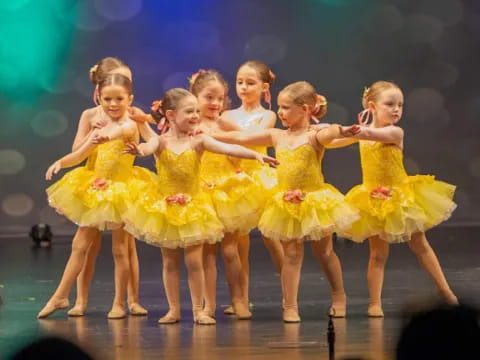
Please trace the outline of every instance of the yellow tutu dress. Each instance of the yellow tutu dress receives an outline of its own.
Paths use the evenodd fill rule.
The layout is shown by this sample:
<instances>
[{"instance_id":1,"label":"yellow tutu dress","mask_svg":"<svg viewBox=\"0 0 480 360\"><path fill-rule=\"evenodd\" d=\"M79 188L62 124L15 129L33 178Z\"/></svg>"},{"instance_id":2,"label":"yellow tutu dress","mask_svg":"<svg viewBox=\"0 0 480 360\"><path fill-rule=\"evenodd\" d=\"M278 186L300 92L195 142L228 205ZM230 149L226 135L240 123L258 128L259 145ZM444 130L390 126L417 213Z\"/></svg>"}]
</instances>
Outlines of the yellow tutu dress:
<instances>
[{"instance_id":1,"label":"yellow tutu dress","mask_svg":"<svg viewBox=\"0 0 480 360\"><path fill-rule=\"evenodd\" d=\"M283 241L289 241L318 240L335 232L340 234L359 218L357 210L347 203L343 195L333 186L325 183L321 170L321 163L323 156L323 151L319 154L309 142L292 149L285 147L277 147L276 152L280 164L277 169L278 183L271 198L266 205L258 226L263 235L271 239Z\"/></svg>"},{"instance_id":2,"label":"yellow tutu dress","mask_svg":"<svg viewBox=\"0 0 480 360\"><path fill-rule=\"evenodd\" d=\"M404 168L402 151L395 145L376 142L372 144L367 142L360 141L360 150L363 179L363 184L356 186L350 190L346 196L348 202L359 209L361 217L348 231L346 236L359 243L369 237L377 235L387 242L392 243L409 241L412 234L416 232L423 232L449 218L456 206L452 200L456 186L440 181L436 181L433 175L422 175L408 176Z\"/></svg>"},{"instance_id":3,"label":"yellow tutu dress","mask_svg":"<svg viewBox=\"0 0 480 360\"><path fill-rule=\"evenodd\" d=\"M137 200L127 211L124 216L126 230L139 239L152 245L169 248L183 248L193 245L208 243L213 244L223 239L223 226L218 218L208 194L202 190L199 177L200 157L194 149L190 149L178 154L166 149L161 152L157 161L158 183L140 194Z\"/></svg>"},{"instance_id":4,"label":"yellow tutu dress","mask_svg":"<svg viewBox=\"0 0 480 360\"><path fill-rule=\"evenodd\" d=\"M226 155L218 154L205 151L202 157L200 173L204 189L209 193L219 218L224 226L225 232L237 232L241 234L246 234L256 227L258 223L266 196L262 190L248 174L236 168Z\"/></svg>"},{"instance_id":5,"label":"yellow tutu dress","mask_svg":"<svg viewBox=\"0 0 480 360\"><path fill-rule=\"evenodd\" d=\"M100 230L112 229L120 227L122 223L122 216L131 202L147 187L155 180L155 175L146 169L133 166L134 156L121 153L125 146L123 140L116 139L97 146L89 157L85 166L75 168L67 173L58 181L46 189L49 204L70 220L80 226L96 227Z\"/></svg>"}]
</instances>

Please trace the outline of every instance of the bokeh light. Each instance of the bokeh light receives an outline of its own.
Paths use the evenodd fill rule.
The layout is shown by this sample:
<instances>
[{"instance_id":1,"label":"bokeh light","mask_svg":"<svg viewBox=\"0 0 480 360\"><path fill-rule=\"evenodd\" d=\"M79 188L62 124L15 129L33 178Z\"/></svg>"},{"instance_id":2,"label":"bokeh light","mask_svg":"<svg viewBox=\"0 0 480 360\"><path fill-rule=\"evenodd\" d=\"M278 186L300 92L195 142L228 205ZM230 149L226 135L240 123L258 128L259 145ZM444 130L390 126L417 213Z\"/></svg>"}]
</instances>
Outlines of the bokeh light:
<instances>
[{"instance_id":1,"label":"bokeh light","mask_svg":"<svg viewBox=\"0 0 480 360\"><path fill-rule=\"evenodd\" d=\"M65 132L68 127L68 121L66 116L62 113L58 111L54 110L48 110L40 112L32 119L31 124L33 131L38 135L42 137L47 138L53 137L61 134Z\"/></svg>"},{"instance_id":2,"label":"bokeh light","mask_svg":"<svg viewBox=\"0 0 480 360\"><path fill-rule=\"evenodd\" d=\"M2 149L0 152L0 175L13 175L17 174L24 169L26 164L26 160L23 154L16 150L10 149Z\"/></svg>"},{"instance_id":3,"label":"bokeh light","mask_svg":"<svg viewBox=\"0 0 480 360\"><path fill-rule=\"evenodd\" d=\"M21 193L15 193L6 196L2 203L2 208L4 212L8 215L13 217L17 217L24 216L31 212L34 206L34 203L31 197L25 194Z\"/></svg>"}]
</instances>

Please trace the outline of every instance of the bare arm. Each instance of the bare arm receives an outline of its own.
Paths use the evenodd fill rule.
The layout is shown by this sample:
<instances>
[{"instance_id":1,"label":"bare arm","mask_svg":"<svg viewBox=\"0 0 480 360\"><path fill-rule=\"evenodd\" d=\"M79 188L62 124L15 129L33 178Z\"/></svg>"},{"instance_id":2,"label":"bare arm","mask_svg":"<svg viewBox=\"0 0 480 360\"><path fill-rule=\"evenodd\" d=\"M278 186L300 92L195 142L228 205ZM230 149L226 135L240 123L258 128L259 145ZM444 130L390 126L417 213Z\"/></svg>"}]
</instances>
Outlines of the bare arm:
<instances>
[{"instance_id":1,"label":"bare arm","mask_svg":"<svg viewBox=\"0 0 480 360\"><path fill-rule=\"evenodd\" d=\"M224 132L217 132L210 135L217 140L228 143L257 146L273 146L274 142L273 138L275 129L266 129L261 131L250 133L236 131Z\"/></svg>"},{"instance_id":2,"label":"bare arm","mask_svg":"<svg viewBox=\"0 0 480 360\"><path fill-rule=\"evenodd\" d=\"M137 123L137 126L139 130L141 136L143 140L147 141L149 140L153 137L157 137L157 135L155 132L148 124L144 123Z\"/></svg>"},{"instance_id":3,"label":"bare arm","mask_svg":"<svg viewBox=\"0 0 480 360\"><path fill-rule=\"evenodd\" d=\"M126 144L126 148L124 152L134 155L142 157L151 155L157 152L160 146L160 136L155 136L150 138L147 142L141 144L131 143Z\"/></svg>"},{"instance_id":4,"label":"bare arm","mask_svg":"<svg viewBox=\"0 0 480 360\"><path fill-rule=\"evenodd\" d=\"M53 163L48 169L46 173L46 180L51 180L54 174L58 173L62 168L66 168L71 167L77 165L87 158L91 151L96 145L92 142L93 137L95 136L95 132L92 132L85 140L83 144L75 151L68 154Z\"/></svg>"},{"instance_id":5,"label":"bare arm","mask_svg":"<svg viewBox=\"0 0 480 360\"><path fill-rule=\"evenodd\" d=\"M329 144L334 140L340 138L354 135L359 132L359 125L345 126L334 124L326 128L321 130L317 132L315 136L317 141L322 145L325 146Z\"/></svg>"},{"instance_id":6,"label":"bare arm","mask_svg":"<svg viewBox=\"0 0 480 360\"><path fill-rule=\"evenodd\" d=\"M201 144L203 149L211 152L218 153L241 158L248 159L255 159L262 163L266 162L270 164L275 165L279 163L275 159L268 156L249 149L239 145L233 144L228 144L218 141L211 137L206 135L202 135L201 140Z\"/></svg>"},{"instance_id":7,"label":"bare arm","mask_svg":"<svg viewBox=\"0 0 480 360\"><path fill-rule=\"evenodd\" d=\"M333 140L329 143L325 145L325 148L332 149L336 148L340 148L348 146L357 142L359 140L353 137L349 137L351 138L347 138L335 139Z\"/></svg>"},{"instance_id":8,"label":"bare arm","mask_svg":"<svg viewBox=\"0 0 480 360\"><path fill-rule=\"evenodd\" d=\"M229 119L226 117L222 117L219 119L219 123L218 123L221 130L226 131L240 131L243 129L233 121Z\"/></svg>"},{"instance_id":9,"label":"bare arm","mask_svg":"<svg viewBox=\"0 0 480 360\"><path fill-rule=\"evenodd\" d=\"M81 116L79 122L76 135L74 141L72 145L72 152L77 150L81 146L84 144L87 139L89 134L91 133L93 129L91 125L91 117L92 109L88 109L83 111Z\"/></svg>"},{"instance_id":10,"label":"bare arm","mask_svg":"<svg viewBox=\"0 0 480 360\"><path fill-rule=\"evenodd\" d=\"M401 146L402 142L403 142L404 132L400 127L394 126L389 126L381 128L364 127L362 126L359 133L355 135L355 138L361 140L366 140L377 141L385 143L390 143L395 144Z\"/></svg>"}]
</instances>

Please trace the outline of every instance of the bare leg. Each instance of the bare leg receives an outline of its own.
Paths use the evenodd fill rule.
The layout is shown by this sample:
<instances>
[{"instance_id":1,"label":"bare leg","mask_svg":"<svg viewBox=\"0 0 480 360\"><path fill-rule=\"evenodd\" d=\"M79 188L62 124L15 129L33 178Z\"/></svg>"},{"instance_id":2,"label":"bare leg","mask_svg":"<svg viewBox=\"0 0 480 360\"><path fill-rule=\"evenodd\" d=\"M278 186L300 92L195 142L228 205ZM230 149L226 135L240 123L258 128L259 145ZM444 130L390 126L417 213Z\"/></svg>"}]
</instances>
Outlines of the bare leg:
<instances>
[{"instance_id":1,"label":"bare leg","mask_svg":"<svg viewBox=\"0 0 480 360\"><path fill-rule=\"evenodd\" d=\"M76 280L84 265L88 250L91 244L97 230L93 228L84 227L80 227L76 233L72 243L72 250L64 271L61 281L51 298L37 316L39 318L43 318L48 316L57 310L67 308L69 305L68 296Z\"/></svg>"},{"instance_id":2,"label":"bare leg","mask_svg":"<svg viewBox=\"0 0 480 360\"><path fill-rule=\"evenodd\" d=\"M92 242L88 250L85 263L77 279L77 291L75 306L67 312L69 316L83 316L87 307L89 291L95 270L96 261L101 248L101 232L95 228L96 232L92 231Z\"/></svg>"},{"instance_id":3,"label":"bare leg","mask_svg":"<svg viewBox=\"0 0 480 360\"><path fill-rule=\"evenodd\" d=\"M115 295L112 308L108 315L108 318L113 319L123 318L126 316L125 305L125 299L127 291L129 271L128 252L127 233L122 229L117 229L112 231L112 250L115 267Z\"/></svg>"},{"instance_id":4,"label":"bare leg","mask_svg":"<svg viewBox=\"0 0 480 360\"><path fill-rule=\"evenodd\" d=\"M216 309L216 297L217 275L216 257L217 255L217 244L203 244L203 264L204 282L202 281L205 285L204 293L205 299L205 305L204 310L209 316L214 317Z\"/></svg>"},{"instance_id":5,"label":"bare leg","mask_svg":"<svg viewBox=\"0 0 480 360\"><path fill-rule=\"evenodd\" d=\"M383 313L381 297L384 277L384 269L389 253L389 244L378 237L373 237L369 239L370 248L370 252L367 277L370 297L370 302L368 310L368 315L374 317L383 317Z\"/></svg>"},{"instance_id":6,"label":"bare leg","mask_svg":"<svg viewBox=\"0 0 480 360\"><path fill-rule=\"evenodd\" d=\"M248 233L244 235L236 235L236 238L241 265L241 269L242 269L240 277L241 285L241 289L245 303L249 304L249 276L250 270L249 261L250 241L250 237Z\"/></svg>"},{"instance_id":7,"label":"bare leg","mask_svg":"<svg viewBox=\"0 0 480 360\"><path fill-rule=\"evenodd\" d=\"M332 305L329 311L329 315L336 317L345 317L346 313L346 296L343 283L342 271L341 264L333 248L332 237L331 235L321 239L320 241L312 241L311 246L314 254L326 275L332 291Z\"/></svg>"},{"instance_id":8,"label":"bare leg","mask_svg":"<svg viewBox=\"0 0 480 360\"><path fill-rule=\"evenodd\" d=\"M127 291L127 301L129 310L132 315L147 315L148 311L140 305L139 300L139 264L136 246L135 238L131 234L127 233L127 239L129 266L129 279Z\"/></svg>"},{"instance_id":9,"label":"bare leg","mask_svg":"<svg viewBox=\"0 0 480 360\"><path fill-rule=\"evenodd\" d=\"M204 275L202 254L204 249L202 245L195 245L185 248L184 252L185 262L188 274L188 280L192 304L192 309L195 323L202 325L206 325L215 324L215 319L205 312L202 309L204 285Z\"/></svg>"},{"instance_id":10,"label":"bare leg","mask_svg":"<svg viewBox=\"0 0 480 360\"><path fill-rule=\"evenodd\" d=\"M304 247L302 242L290 241L282 243L284 250L285 257L283 263L281 276L284 302L283 311L283 318L284 322L300 322L300 318L298 312L298 292L304 253Z\"/></svg>"},{"instance_id":11,"label":"bare leg","mask_svg":"<svg viewBox=\"0 0 480 360\"><path fill-rule=\"evenodd\" d=\"M157 321L163 324L169 324L178 322L181 316L180 309L180 249L175 249L161 248L162 255L163 269L162 274L165 291L169 307L169 311L165 315Z\"/></svg>"},{"instance_id":12,"label":"bare leg","mask_svg":"<svg viewBox=\"0 0 480 360\"><path fill-rule=\"evenodd\" d=\"M230 290L234 311L239 319L250 319L252 315L249 308L247 299L243 296L241 279L244 274L242 272L242 266L238 250L237 237L230 233L226 234L222 242L222 253L225 265L227 280Z\"/></svg>"},{"instance_id":13,"label":"bare leg","mask_svg":"<svg viewBox=\"0 0 480 360\"><path fill-rule=\"evenodd\" d=\"M441 294L449 304L458 304L458 300L450 288L441 267L437 257L426 238L425 233L421 232L412 235L411 240L408 242L409 246L416 256L422 267L426 270L433 280L438 289Z\"/></svg>"},{"instance_id":14,"label":"bare leg","mask_svg":"<svg viewBox=\"0 0 480 360\"><path fill-rule=\"evenodd\" d=\"M276 241L263 237L264 244L268 250L269 252L275 269L278 274L281 274L281 271L284 259L284 250L282 244L278 241Z\"/></svg>"}]
</instances>

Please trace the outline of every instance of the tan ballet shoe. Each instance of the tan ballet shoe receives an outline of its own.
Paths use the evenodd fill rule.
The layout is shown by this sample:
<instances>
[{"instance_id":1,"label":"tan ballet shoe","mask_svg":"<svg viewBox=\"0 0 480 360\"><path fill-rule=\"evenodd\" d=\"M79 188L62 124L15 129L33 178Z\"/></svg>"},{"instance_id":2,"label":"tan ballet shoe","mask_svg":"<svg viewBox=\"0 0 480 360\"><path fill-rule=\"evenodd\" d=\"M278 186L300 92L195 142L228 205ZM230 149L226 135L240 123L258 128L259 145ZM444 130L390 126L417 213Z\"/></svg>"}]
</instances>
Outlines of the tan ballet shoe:
<instances>
[{"instance_id":1,"label":"tan ballet shoe","mask_svg":"<svg viewBox=\"0 0 480 360\"><path fill-rule=\"evenodd\" d=\"M382 308L381 305L370 305L367 312L369 317L375 317L379 318L384 317L384 313Z\"/></svg>"},{"instance_id":2,"label":"tan ballet shoe","mask_svg":"<svg viewBox=\"0 0 480 360\"><path fill-rule=\"evenodd\" d=\"M300 323L301 321L301 319L298 312L298 307L296 306L292 307L286 308L283 310L283 321L286 323Z\"/></svg>"},{"instance_id":3,"label":"tan ballet shoe","mask_svg":"<svg viewBox=\"0 0 480 360\"><path fill-rule=\"evenodd\" d=\"M223 313L226 315L235 315L235 311L233 307L234 306L229 305L228 307L224 309Z\"/></svg>"},{"instance_id":4,"label":"tan ballet shoe","mask_svg":"<svg viewBox=\"0 0 480 360\"><path fill-rule=\"evenodd\" d=\"M241 303L237 303L233 305L234 312L238 320L249 320L252 318L252 314L249 309L248 307Z\"/></svg>"},{"instance_id":5,"label":"tan ballet shoe","mask_svg":"<svg viewBox=\"0 0 480 360\"><path fill-rule=\"evenodd\" d=\"M121 310L112 310L108 313L107 318L110 319L121 319L125 318L127 314L125 311Z\"/></svg>"},{"instance_id":6,"label":"tan ballet shoe","mask_svg":"<svg viewBox=\"0 0 480 360\"><path fill-rule=\"evenodd\" d=\"M145 316L148 314L148 310L146 309L138 303L131 303L133 304L129 305L129 311L131 315L136 316Z\"/></svg>"},{"instance_id":7,"label":"tan ballet shoe","mask_svg":"<svg viewBox=\"0 0 480 360\"><path fill-rule=\"evenodd\" d=\"M70 317L80 317L85 315L86 307L84 306L76 305L66 313Z\"/></svg>"},{"instance_id":8,"label":"tan ballet shoe","mask_svg":"<svg viewBox=\"0 0 480 360\"><path fill-rule=\"evenodd\" d=\"M200 325L214 325L216 324L216 320L204 312L202 311L194 313L194 323Z\"/></svg>"},{"instance_id":9,"label":"tan ballet shoe","mask_svg":"<svg viewBox=\"0 0 480 360\"><path fill-rule=\"evenodd\" d=\"M169 312L158 320L158 323L161 324L174 324L179 322L181 318L179 315L174 315L173 313L169 311Z\"/></svg>"},{"instance_id":10,"label":"tan ballet shoe","mask_svg":"<svg viewBox=\"0 0 480 360\"><path fill-rule=\"evenodd\" d=\"M329 316L330 316L333 318L345 318L346 316L346 309L345 307L333 306L333 305L329 308L328 315Z\"/></svg>"},{"instance_id":11,"label":"tan ballet shoe","mask_svg":"<svg viewBox=\"0 0 480 360\"><path fill-rule=\"evenodd\" d=\"M68 308L69 306L69 300L67 299L62 299L64 300L56 301L57 302L53 301L48 302L42 310L37 314L37 318L40 319L45 318L54 313L55 311Z\"/></svg>"}]
</instances>

